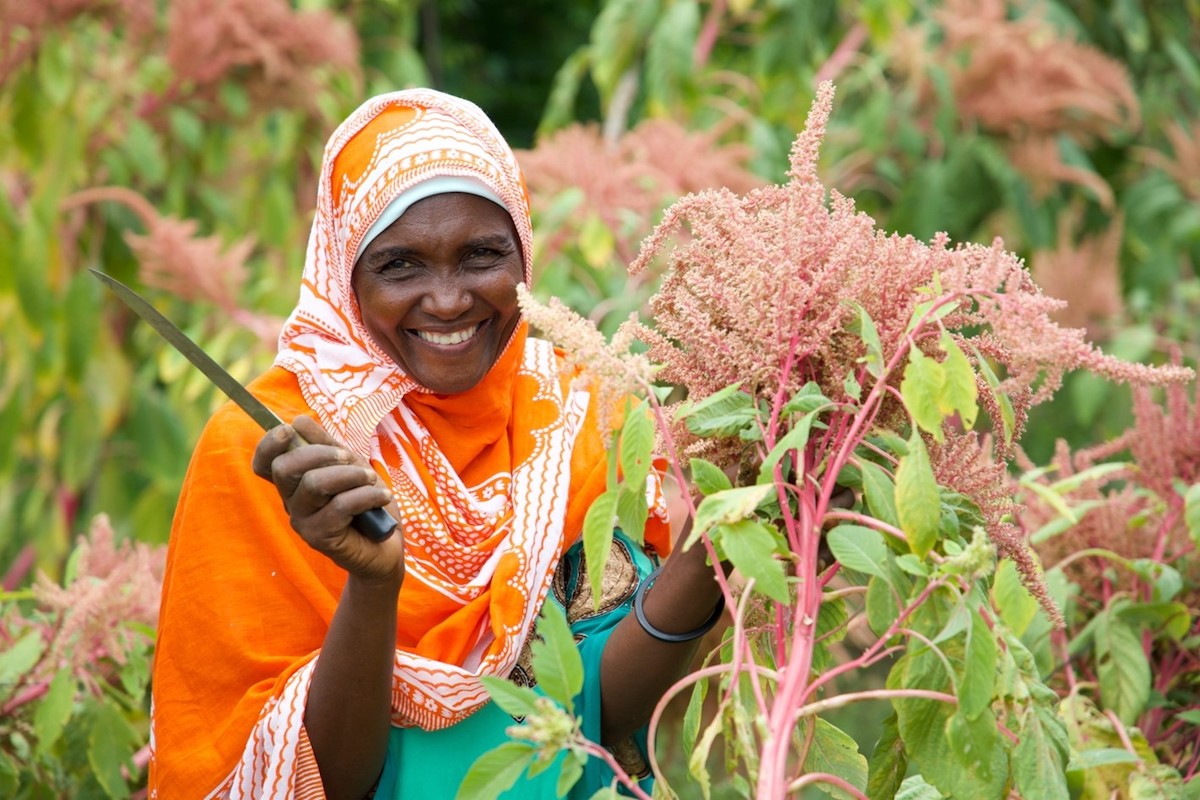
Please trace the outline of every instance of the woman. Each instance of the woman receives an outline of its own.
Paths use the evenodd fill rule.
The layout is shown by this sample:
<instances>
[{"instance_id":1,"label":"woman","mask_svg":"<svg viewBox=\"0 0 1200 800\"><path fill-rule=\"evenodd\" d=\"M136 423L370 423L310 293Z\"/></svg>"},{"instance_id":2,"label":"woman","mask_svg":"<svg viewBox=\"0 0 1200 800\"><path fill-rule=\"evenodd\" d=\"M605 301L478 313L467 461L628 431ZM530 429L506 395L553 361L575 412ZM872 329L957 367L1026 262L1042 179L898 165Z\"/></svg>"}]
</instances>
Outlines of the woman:
<instances>
[{"instance_id":1,"label":"woman","mask_svg":"<svg viewBox=\"0 0 1200 800\"><path fill-rule=\"evenodd\" d=\"M605 458L593 398L573 387L552 347L529 336L516 303L516 285L530 280L531 234L527 195L513 153L485 115L469 103L431 90L409 90L370 99L337 129L326 147L299 302L284 328L275 365L250 388L285 420L295 420L263 436L237 407L226 405L207 425L189 468L172 532L154 673L151 797L452 797L474 758L505 740L512 719L490 702L478 678L489 674L531 684L526 646L543 602L565 606L585 663L585 686L576 704L586 734L627 757L654 704L690 661L696 638L718 614L719 593L699 547L667 560L648 591L653 556L671 545L660 494L647 526L648 556L619 531L605 573L607 590L597 613L581 572L579 537L585 510L605 486ZM384 505L399 524L390 538L374 543L350 527L353 515ZM509 798L554 797L552 770L513 788ZM590 763L574 796L586 797L612 777L599 762ZM627 614L640 582L643 615Z\"/></svg>"}]
</instances>

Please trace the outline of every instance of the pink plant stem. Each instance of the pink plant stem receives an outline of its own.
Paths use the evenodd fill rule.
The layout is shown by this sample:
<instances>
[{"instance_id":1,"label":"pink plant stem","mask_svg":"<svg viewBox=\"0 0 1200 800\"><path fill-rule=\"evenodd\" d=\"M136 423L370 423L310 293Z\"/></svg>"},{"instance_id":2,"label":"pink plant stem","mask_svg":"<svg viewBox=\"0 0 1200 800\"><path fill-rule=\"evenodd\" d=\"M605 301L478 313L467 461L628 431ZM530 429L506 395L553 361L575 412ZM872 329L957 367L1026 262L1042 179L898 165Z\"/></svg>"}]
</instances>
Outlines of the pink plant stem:
<instances>
[{"instance_id":1,"label":"pink plant stem","mask_svg":"<svg viewBox=\"0 0 1200 800\"><path fill-rule=\"evenodd\" d=\"M1176 524L1180 515L1181 508L1176 507L1171 507L1164 516L1156 535L1156 542L1152 557L1154 561L1163 562L1165 558L1166 548L1169 538L1169 534Z\"/></svg>"},{"instance_id":2,"label":"pink plant stem","mask_svg":"<svg viewBox=\"0 0 1200 800\"><path fill-rule=\"evenodd\" d=\"M868 700L892 700L898 698L912 698L936 700L954 705L958 703L957 697L947 693L930 690L910 689L881 689L842 694L801 706L794 714L794 723L805 717L818 715L857 702Z\"/></svg>"},{"instance_id":3,"label":"pink plant stem","mask_svg":"<svg viewBox=\"0 0 1200 800\"><path fill-rule=\"evenodd\" d=\"M17 709L42 697L48 692L49 686L49 682L45 681L41 681L30 686L23 690L2 707L0 707L0 717L5 717L11 714Z\"/></svg>"},{"instance_id":4,"label":"pink plant stem","mask_svg":"<svg viewBox=\"0 0 1200 800\"><path fill-rule=\"evenodd\" d=\"M827 783L841 789L851 795L857 800L869 800L869 798L846 780L836 775L829 773L812 772L804 775L791 782L787 787L787 793L791 794L807 786L819 783Z\"/></svg>"},{"instance_id":5,"label":"pink plant stem","mask_svg":"<svg viewBox=\"0 0 1200 800\"><path fill-rule=\"evenodd\" d=\"M27 575L32 567L36 557L36 550L32 544L27 544L20 551L0 581L0 589L6 592L14 591Z\"/></svg>"},{"instance_id":6,"label":"pink plant stem","mask_svg":"<svg viewBox=\"0 0 1200 800\"><path fill-rule=\"evenodd\" d=\"M696 69L703 68L706 64L720 32L720 22L726 11L727 0L714 0L696 42L693 53L693 64Z\"/></svg>"},{"instance_id":7,"label":"pink plant stem","mask_svg":"<svg viewBox=\"0 0 1200 800\"><path fill-rule=\"evenodd\" d=\"M843 520L857 523L865 527L869 527L892 536L900 541L907 542L907 538L903 531L887 523L861 513L841 509L829 511L825 516L826 519Z\"/></svg>"},{"instance_id":8,"label":"pink plant stem","mask_svg":"<svg viewBox=\"0 0 1200 800\"><path fill-rule=\"evenodd\" d=\"M1105 710L1104 714L1109 718L1125 749L1138 758L1138 764L1141 765L1142 761L1130 739L1124 725L1117 716L1113 710Z\"/></svg>"},{"instance_id":9,"label":"pink plant stem","mask_svg":"<svg viewBox=\"0 0 1200 800\"><path fill-rule=\"evenodd\" d=\"M751 577L742 593L733 619L734 625L734 643L731 670L735 675L742 670L743 661L753 667L757 667L752 650L746 638L744 623L746 607L751 599L754 580ZM749 669L749 674L760 715L768 714L768 707L758 678L757 669ZM726 700L731 700L737 686L737 680L730 682Z\"/></svg>"},{"instance_id":10,"label":"pink plant stem","mask_svg":"<svg viewBox=\"0 0 1200 800\"><path fill-rule=\"evenodd\" d=\"M887 641L902 630L905 621L932 593L935 589L943 585L939 580L930 583L914 601L904 608L885 632L875 642L856 658L825 671L822 675L815 679L809 689L810 693L815 691L835 678L844 673L858 669L865 665L878 654L885 650ZM895 648L886 648L890 650Z\"/></svg>"},{"instance_id":11,"label":"pink plant stem","mask_svg":"<svg viewBox=\"0 0 1200 800\"><path fill-rule=\"evenodd\" d=\"M822 82L835 80L852 60L867 38L867 28L860 22L856 22L847 32L829 57L822 65L815 75L813 85L818 87Z\"/></svg>"},{"instance_id":12,"label":"pink plant stem","mask_svg":"<svg viewBox=\"0 0 1200 800\"><path fill-rule=\"evenodd\" d=\"M823 590L828 584L840 571L841 563L835 562L832 567L828 568L822 576L820 576L818 580L820 588Z\"/></svg>"}]
</instances>

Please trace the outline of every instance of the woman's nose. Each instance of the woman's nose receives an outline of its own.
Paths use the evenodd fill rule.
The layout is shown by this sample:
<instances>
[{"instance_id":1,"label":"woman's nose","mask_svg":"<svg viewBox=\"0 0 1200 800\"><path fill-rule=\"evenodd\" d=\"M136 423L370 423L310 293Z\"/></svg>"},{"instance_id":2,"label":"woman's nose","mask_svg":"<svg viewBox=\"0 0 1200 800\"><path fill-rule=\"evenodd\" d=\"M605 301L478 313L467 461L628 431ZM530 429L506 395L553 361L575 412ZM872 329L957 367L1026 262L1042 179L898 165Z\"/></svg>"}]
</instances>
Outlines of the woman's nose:
<instances>
[{"instance_id":1,"label":"woman's nose","mask_svg":"<svg viewBox=\"0 0 1200 800\"><path fill-rule=\"evenodd\" d=\"M466 281L459 276L439 276L422 298L422 310L431 315L444 319L455 319L471 307L471 296Z\"/></svg>"}]
</instances>

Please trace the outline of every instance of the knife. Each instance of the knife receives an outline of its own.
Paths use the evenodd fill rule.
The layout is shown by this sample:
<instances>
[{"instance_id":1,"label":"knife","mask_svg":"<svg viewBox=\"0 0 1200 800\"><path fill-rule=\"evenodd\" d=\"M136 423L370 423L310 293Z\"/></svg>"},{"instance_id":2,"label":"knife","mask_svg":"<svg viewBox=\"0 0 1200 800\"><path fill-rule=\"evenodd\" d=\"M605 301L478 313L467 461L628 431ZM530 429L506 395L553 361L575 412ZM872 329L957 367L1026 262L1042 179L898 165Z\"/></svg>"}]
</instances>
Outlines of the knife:
<instances>
[{"instance_id":1,"label":"knife","mask_svg":"<svg viewBox=\"0 0 1200 800\"><path fill-rule=\"evenodd\" d=\"M111 289L114 293L196 367L215 385L266 431L285 423L235 379L183 332L128 286L106 274L94 269L88 270ZM351 523L352 527L374 542L382 542L390 536L397 523L384 508L375 508L354 516Z\"/></svg>"}]
</instances>

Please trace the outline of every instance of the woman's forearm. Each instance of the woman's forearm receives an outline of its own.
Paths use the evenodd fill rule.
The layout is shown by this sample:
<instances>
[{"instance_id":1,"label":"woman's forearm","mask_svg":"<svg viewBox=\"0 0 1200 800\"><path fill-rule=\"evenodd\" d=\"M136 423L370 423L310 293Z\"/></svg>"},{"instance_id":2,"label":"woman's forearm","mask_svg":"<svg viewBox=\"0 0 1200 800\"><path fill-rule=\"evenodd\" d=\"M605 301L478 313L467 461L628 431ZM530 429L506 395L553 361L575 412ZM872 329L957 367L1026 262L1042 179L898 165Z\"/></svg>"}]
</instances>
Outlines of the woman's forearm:
<instances>
[{"instance_id":1,"label":"woman's forearm","mask_svg":"<svg viewBox=\"0 0 1200 800\"><path fill-rule=\"evenodd\" d=\"M612 745L622 740L647 723L655 706L665 691L685 674L699 645L700 639L679 643L664 642L646 633L632 612L614 630L605 647L601 661L601 744ZM679 551L666 560L660 573L644 598L643 610L650 624L667 633L685 633L701 627L712 615L720 596L720 591L703 547L696 546L687 551Z\"/></svg>"},{"instance_id":2,"label":"woman's forearm","mask_svg":"<svg viewBox=\"0 0 1200 800\"><path fill-rule=\"evenodd\" d=\"M304 722L321 774L327 797L331 800L346 798L361 800L377 782L385 760L390 726L391 684L396 636L397 599L401 580L372 582L349 576L320 653L309 690Z\"/></svg>"}]
</instances>

